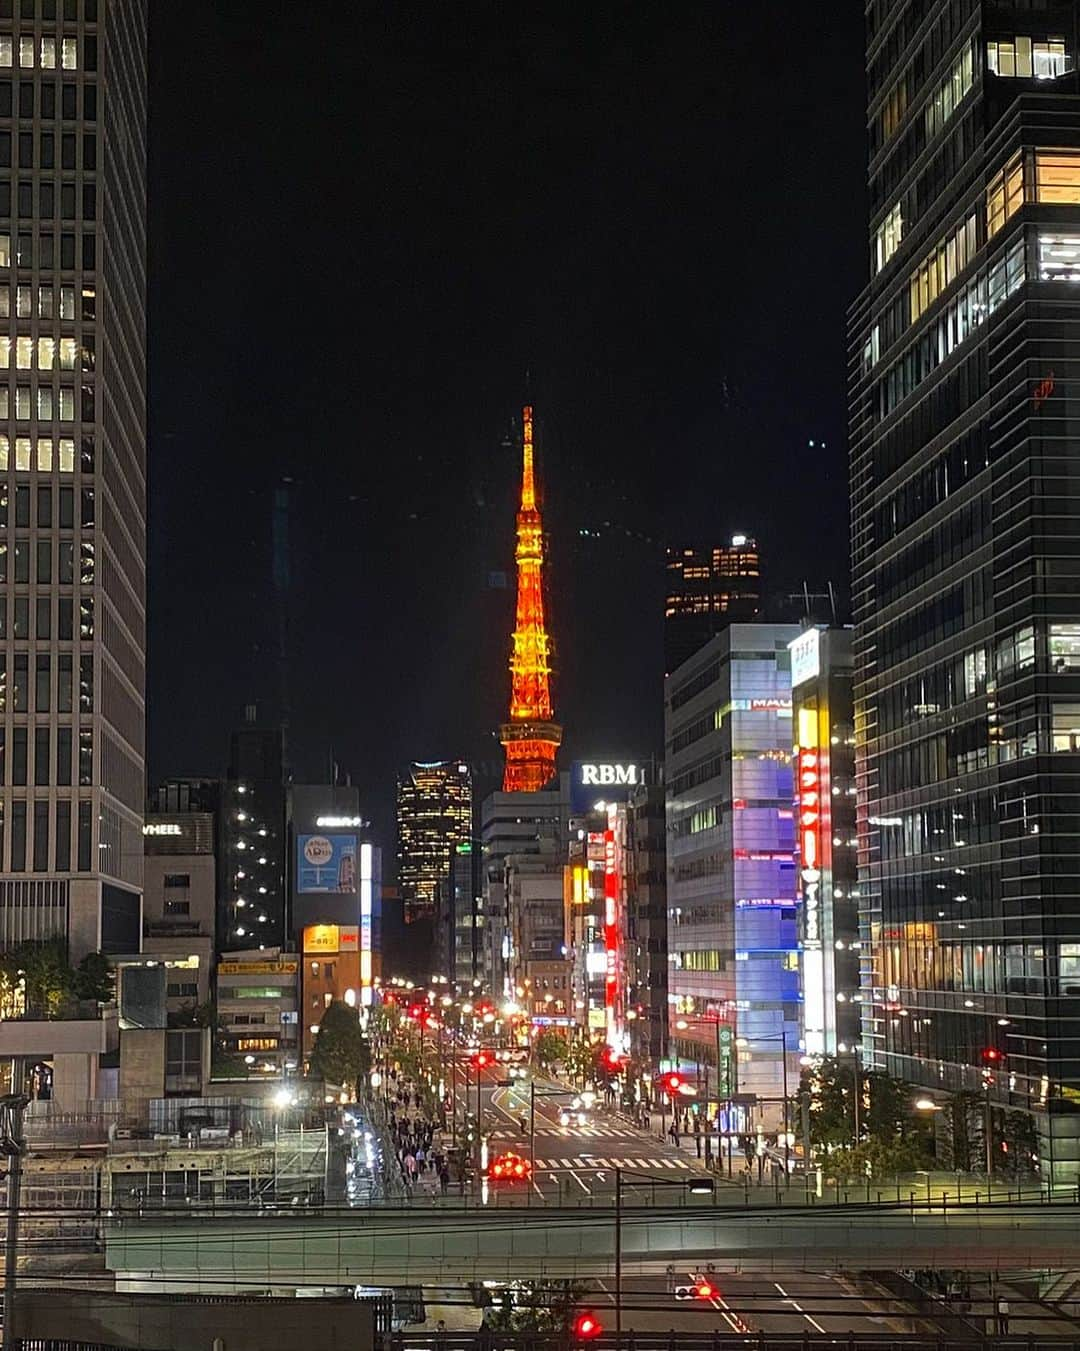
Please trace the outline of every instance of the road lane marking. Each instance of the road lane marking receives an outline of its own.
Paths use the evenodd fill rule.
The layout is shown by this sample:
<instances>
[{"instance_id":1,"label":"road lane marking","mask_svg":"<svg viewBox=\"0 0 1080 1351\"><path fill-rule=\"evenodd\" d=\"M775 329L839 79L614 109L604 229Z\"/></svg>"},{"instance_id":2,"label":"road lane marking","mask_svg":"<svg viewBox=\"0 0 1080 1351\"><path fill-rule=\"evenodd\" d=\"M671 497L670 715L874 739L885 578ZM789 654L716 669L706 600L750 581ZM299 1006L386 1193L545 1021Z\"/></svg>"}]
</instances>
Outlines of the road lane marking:
<instances>
[{"instance_id":1,"label":"road lane marking","mask_svg":"<svg viewBox=\"0 0 1080 1351\"><path fill-rule=\"evenodd\" d=\"M817 1331L824 1335L827 1335L826 1331L820 1323L810 1315L803 1310L796 1300L788 1296L781 1285L777 1282L774 1282L775 1287L787 1303L791 1304L795 1311L802 1315Z\"/></svg>"}]
</instances>

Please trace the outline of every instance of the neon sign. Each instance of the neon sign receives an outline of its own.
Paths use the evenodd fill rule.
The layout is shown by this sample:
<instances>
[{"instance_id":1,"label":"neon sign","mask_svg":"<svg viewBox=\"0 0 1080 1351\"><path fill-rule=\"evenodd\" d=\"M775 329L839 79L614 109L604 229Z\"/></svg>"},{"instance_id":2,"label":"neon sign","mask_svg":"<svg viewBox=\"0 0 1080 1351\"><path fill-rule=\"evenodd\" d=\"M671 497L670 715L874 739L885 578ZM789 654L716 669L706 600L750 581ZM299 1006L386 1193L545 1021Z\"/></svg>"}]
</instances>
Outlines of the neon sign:
<instances>
[{"instance_id":1,"label":"neon sign","mask_svg":"<svg viewBox=\"0 0 1080 1351\"><path fill-rule=\"evenodd\" d=\"M815 746L800 745L797 750L798 823L800 852L800 882L803 905L803 961L805 1050L812 1055L824 1051L825 1015L824 960L821 920L821 863L822 819L825 809L819 748ZM800 732L810 720L800 720Z\"/></svg>"},{"instance_id":2,"label":"neon sign","mask_svg":"<svg viewBox=\"0 0 1080 1351\"><path fill-rule=\"evenodd\" d=\"M618 928L617 921L618 875L616 866L615 821L615 810L609 810L608 828L604 833L604 938L605 960L605 1020L608 1045L614 1047L616 1043L616 1010L618 987Z\"/></svg>"}]
</instances>

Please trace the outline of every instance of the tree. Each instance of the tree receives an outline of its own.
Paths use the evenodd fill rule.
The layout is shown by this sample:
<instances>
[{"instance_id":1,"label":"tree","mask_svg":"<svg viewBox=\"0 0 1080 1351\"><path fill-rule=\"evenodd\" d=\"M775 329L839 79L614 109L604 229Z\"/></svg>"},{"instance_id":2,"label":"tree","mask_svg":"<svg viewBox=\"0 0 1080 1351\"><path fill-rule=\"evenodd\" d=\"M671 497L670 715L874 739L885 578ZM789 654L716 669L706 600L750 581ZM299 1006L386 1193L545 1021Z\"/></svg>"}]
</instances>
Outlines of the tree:
<instances>
[{"instance_id":1,"label":"tree","mask_svg":"<svg viewBox=\"0 0 1080 1351\"><path fill-rule=\"evenodd\" d=\"M588 1288L585 1284L568 1280L553 1279L544 1281L523 1281L514 1290L506 1289L500 1306L489 1308L484 1317L484 1323L491 1331L512 1333L533 1332L564 1334L571 1328L578 1303L585 1297Z\"/></svg>"},{"instance_id":2,"label":"tree","mask_svg":"<svg viewBox=\"0 0 1080 1351\"><path fill-rule=\"evenodd\" d=\"M566 1039L555 1031L547 1028L535 1041L533 1047L533 1055L538 1064L542 1067L549 1067L554 1064L561 1063L567 1060L568 1050Z\"/></svg>"},{"instance_id":3,"label":"tree","mask_svg":"<svg viewBox=\"0 0 1080 1351\"><path fill-rule=\"evenodd\" d=\"M359 1080L370 1071L371 1063L370 1049L359 1023L358 1011L339 1000L334 1000L323 1013L315 1040L311 1063L312 1071L326 1082L355 1090Z\"/></svg>"},{"instance_id":4,"label":"tree","mask_svg":"<svg viewBox=\"0 0 1080 1351\"><path fill-rule=\"evenodd\" d=\"M73 987L75 996L79 999L107 1003L114 998L115 977L112 966L105 954L98 952L92 952L83 957L73 975Z\"/></svg>"},{"instance_id":5,"label":"tree","mask_svg":"<svg viewBox=\"0 0 1080 1351\"><path fill-rule=\"evenodd\" d=\"M64 940L55 939L44 942L23 942L0 957L0 965L8 982L14 986L24 982L26 1012L33 1016L51 1018L58 1016L73 992L74 974L67 960Z\"/></svg>"}]
</instances>

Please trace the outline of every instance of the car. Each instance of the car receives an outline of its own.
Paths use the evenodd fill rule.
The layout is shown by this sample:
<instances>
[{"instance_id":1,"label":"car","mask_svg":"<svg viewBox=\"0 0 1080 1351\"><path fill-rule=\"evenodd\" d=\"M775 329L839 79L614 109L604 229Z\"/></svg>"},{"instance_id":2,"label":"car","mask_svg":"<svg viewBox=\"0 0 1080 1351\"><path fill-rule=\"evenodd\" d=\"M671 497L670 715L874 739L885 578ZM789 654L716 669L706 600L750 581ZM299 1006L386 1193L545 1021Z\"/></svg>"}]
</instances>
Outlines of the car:
<instances>
[{"instance_id":1,"label":"car","mask_svg":"<svg viewBox=\"0 0 1080 1351\"><path fill-rule=\"evenodd\" d=\"M576 1126L583 1127L589 1123L586 1112L572 1109L564 1109L560 1112L559 1119L560 1125L564 1127Z\"/></svg>"},{"instance_id":2,"label":"car","mask_svg":"<svg viewBox=\"0 0 1080 1351\"><path fill-rule=\"evenodd\" d=\"M488 1177L492 1180L508 1182L526 1181L530 1179L532 1170L530 1162L512 1151L506 1151L493 1159L488 1166Z\"/></svg>"}]
</instances>

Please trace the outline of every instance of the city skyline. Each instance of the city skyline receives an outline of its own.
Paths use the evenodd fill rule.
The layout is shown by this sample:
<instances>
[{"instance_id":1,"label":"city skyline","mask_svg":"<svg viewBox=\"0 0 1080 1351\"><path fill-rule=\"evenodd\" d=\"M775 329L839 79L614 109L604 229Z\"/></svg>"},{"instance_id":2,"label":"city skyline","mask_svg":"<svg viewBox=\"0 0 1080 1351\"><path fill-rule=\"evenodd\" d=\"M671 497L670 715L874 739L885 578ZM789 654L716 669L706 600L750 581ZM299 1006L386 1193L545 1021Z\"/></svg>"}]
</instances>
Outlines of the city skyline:
<instances>
[{"instance_id":1,"label":"city skyline","mask_svg":"<svg viewBox=\"0 0 1080 1351\"><path fill-rule=\"evenodd\" d=\"M505 691L486 675L502 667L513 608L512 573L517 409L536 406L547 497L560 715L567 729L567 758L622 742L659 751L665 545L745 530L757 537L778 590L843 580L847 568L843 313L862 276L861 175L862 28L857 14L827 37L800 6L783 4L748 13L700 5L666 18L662 55L644 13L617 24L584 12L559 39L549 21L528 19L518 40L504 15L478 20L466 44L446 13L415 32L309 9L297 44L294 11L265 11L255 58L247 22L214 4L155 13L150 62L158 97L149 145L158 188L151 202L151 349L161 370L182 370L215 401L217 418L193 421L184 381L151 381L151 422L159 453L151 479L149 766L152 780L213 770L245 705L277 701L280 634L274 576L274 491L289 477L290 749L300 778L315 778L332 754L361 785L384 839L393 831L393 774L407 760L459 754L482 765L502 758L493 732L505 715ZM381 212L307 211L338 178L339 152L319 144L290 74L298 60L328 94L332 122ZM775 203L775 164L726 132L741 103L758 108L763 142L778 143L803 209L800 249L791 251ZM837 99L804 118L804 52L836 53ZM192 157L232 228L213 232L167 164ZM269 340L279 299L301 315L322 315L325 342ZM266 219L298 238L317 229L297 272L280 279ZM189 267L223 298L212 331L175 280ZM357 259L344 304L321 258ZM416 182L438 183L453 208L434 219ZM354 413L329 395L355 384L354 354L364 362ZM461 157L455 127L475 137L485 172ZM263 78L243 92L232 73L254 59ZM395 680L375 679L376 651L395 653ZM294 165L288 192L268 170L280 153ZM316 468L307 406L325 413ZM568 73L563 96L546 88L549 58ZM511 115L474 121L486 98L502 99ZM713 51L754 52L754 61L714 64ZM404 96L417 101L414 116L384 116ZM203 58L190 69L176 58L195 42ZM197 618L184 598L194 590L207 597ZM444 249L460 281L444 286ZM606 661L635 680L599 676ZM732 155L741 192L725 189ZM385 165L414 165L404 184ZM808 271L798 259L811 251L825 262ZM237 141L245 144L244 173L232 159ZM359 84L347 53L363 53ZM445 71L434 83L408 72ZM774 491L787 472L792 494Z\"/></svg>"}]
</instances>

